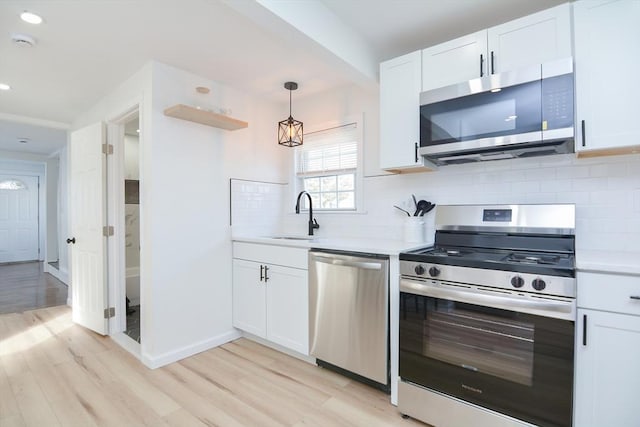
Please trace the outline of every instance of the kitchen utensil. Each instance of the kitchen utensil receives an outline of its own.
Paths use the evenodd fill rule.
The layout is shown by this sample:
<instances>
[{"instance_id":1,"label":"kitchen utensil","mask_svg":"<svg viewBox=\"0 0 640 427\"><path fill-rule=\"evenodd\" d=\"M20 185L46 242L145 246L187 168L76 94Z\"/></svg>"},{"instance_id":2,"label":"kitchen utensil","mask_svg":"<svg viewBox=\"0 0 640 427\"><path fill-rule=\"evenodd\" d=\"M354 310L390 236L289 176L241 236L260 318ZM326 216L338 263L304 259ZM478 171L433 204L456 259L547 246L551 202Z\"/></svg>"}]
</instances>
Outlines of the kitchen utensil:
<instances>
[{"instance_id":1,"label":"kitchen utensil","mask_svg":"<svg viewBox=\"0 0 640 427\"><path fill-rule=\"evenodd\" d=\"M420 216L422 216L427 213L428 213L433 210L436 206L436 204L429 203L429 205L426 209L421 211Z\"/></svg>"},{"instance_id":2,"label":"kitchen utensil","mask_svg":"<svg viewBox=\"0 0 640 427\"><path fill-rule=\"evenodd\" d=\"M417 202L416 198L414 194L412 194L412 198L414 203L415 208L417 209Z\"/></svg>"},{"instance_id":3,"label":"kitchen utensil","mask_svg":"<svg viewBox=\"0 0 640 427\"><path fill-rule=\"evenodd\" d=\"M392 206L399 210L405 213L410 217L411 215L409 211L408 213L408 211L404 209L399 207L399 206L394 205Z\"/></svg>"},{"instance_id":4,"label":"kitchen utensil","mask_svg":"<svg viewBox=\"0 0 640 427\"><path fill-rule=\"evenodd\" d=\"M416 210L413 216L418 216L421 211L425 210L428 206L428 202L424 200L421 200L417 202L416 206Z\"/></svg>"}]
</instances>

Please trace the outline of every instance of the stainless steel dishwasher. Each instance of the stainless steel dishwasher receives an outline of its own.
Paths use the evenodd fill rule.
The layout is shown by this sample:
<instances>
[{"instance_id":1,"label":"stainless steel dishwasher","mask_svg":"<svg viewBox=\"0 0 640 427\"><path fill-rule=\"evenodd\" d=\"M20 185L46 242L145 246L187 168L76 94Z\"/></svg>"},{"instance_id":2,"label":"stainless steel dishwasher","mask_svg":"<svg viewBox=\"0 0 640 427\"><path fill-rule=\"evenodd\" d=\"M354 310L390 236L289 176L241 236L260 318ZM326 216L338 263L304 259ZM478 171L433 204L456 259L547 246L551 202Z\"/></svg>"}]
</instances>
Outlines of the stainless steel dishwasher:
<instances>
[{"instance_id":1,"label":"stainless steel dishwasher","mask_svg":"<svg viewBox=\"0 0 640 427\"><path fill-rule=\"evenodd\" d=\"M310 342L310 352L320 366L335 370L388 392L390 384L389 375L389 257L370 254L317 250L313 249L309 254Z\"/></svg>"}]
</instances>

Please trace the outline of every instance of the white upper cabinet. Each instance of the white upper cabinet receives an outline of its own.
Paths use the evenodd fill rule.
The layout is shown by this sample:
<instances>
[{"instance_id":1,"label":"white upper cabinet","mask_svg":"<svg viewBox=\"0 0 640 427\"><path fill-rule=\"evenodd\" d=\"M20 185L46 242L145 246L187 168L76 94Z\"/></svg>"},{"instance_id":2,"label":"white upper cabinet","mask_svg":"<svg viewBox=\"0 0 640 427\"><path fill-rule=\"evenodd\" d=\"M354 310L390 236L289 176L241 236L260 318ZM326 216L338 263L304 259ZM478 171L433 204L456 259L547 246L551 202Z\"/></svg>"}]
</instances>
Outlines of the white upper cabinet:
<instances>
[{"instance_id":1,"label":"white upper cabinet","mask_svg":"<svg viewBox=\"0 0 640 427\"><path fill-rule=\"evenodd\" d=\"M380 68L380 165L382 169L397 170L419 169L424 166L422 157L418 155L419 135L419 97L421 89L421 52L418 51L381 63Z\"/></svg>"},{"instance_id":2,"label":"white upper cabinet","mask_svg":"<svg viewBox=\"0 0 640 427\"><path fill-rule=\"evenodd\" d=\"M640 72L640 0L599 1L577 1L574 5L574 36L577 113L576 132L576 149L580 156L629 153L640 150L640 86L636 83Z\"/></svg>"},{"instance_id":3,"label":"white upper cabinet","mask_svg":"<svg viewBox=\"0 0 640 427\"><path fill-rule=\"evenodd\" d=\"M571 39L570 7L568 3L549 9L487 29L488 47L488 65L490 74L512 70L553 60L572 56Z\"/></svg>"},{"instance_id":4,"label":"white upper cabinet","mask_svg":"<svg viewBox=\"0 0 640 427\"><path fill-rule=\"evenodd\" d=\"M423 50L422 55L422 91L450 85L473 79L487 74L487 34L486 29L478 32L449 41Z\"/></svg>"},{"instance_id":5,"label":"white upper cabinet","mask_svg":"<svg viewBox=\"0 0 640 427\"><path fill-rule=\"evenodd\" d=\"M512 70L561 58L572 56L571 38L570 6L568 3L552 8L450 41L423 50L422 79L422 91L459 83L490 74Z\"/></svg>"}]
</instances>

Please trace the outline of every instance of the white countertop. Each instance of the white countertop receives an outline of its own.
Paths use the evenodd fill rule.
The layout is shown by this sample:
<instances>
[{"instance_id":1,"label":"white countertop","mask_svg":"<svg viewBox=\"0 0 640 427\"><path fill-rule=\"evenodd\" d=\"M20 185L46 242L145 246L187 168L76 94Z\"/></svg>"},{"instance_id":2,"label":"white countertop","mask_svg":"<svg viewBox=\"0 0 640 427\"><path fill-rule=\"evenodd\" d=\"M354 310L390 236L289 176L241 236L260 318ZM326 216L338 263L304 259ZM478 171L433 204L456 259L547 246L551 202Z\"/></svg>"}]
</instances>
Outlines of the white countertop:
<instances>
[{"instance_id":1,"label":"white countertop","mask_svg":"<svg viewBox=\"0 0 640 427\"><path fill-rule=\"evenodd\" d=\"M308 248L328 249L377 254L388 255L397 255L401 252L426 247L432 245L405 242L401 240L391 240L360 238L338 238L316 237L311 240L283 239L270 237L240 236L234 236L231 240L242 242L266 244L291 247Z\"/></svg>"},{"instance_id":2,"label":"white countertop","mask_svg":"<svg viewBox=\"0 0 640 427\"><path fill-rule=\"evenodd\" d=\"M640 275L640 253L626 252L602 251L582 251L578 250L576 253L576 268L580 271L590 271L610 273L629 274L633 274Z\"/></svg>"}]
</instances>

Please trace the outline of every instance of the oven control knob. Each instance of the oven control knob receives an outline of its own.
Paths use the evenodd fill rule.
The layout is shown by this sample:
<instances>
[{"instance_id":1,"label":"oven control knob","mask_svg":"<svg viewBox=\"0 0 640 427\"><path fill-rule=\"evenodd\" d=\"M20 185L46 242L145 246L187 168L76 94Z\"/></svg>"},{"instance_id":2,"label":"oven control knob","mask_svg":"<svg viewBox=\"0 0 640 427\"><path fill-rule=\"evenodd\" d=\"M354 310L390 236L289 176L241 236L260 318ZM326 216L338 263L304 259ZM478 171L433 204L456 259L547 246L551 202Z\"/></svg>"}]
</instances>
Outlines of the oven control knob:
<instances>
[{"instance_id":1,"label":"oven control knob","mask_svg":"<svg viewBox=\"0 0 640 427\"><path fill-rule=\"evenodd\" d=\"M436 277L440 275L440 270L436 267L434 266L429 269L429 273L431 277Z\"/></svg>"},{"instance_id":2,"label":"oven control knob","mask_svg":"<svg viewBox=\"0 0 640 427\"><path fill-rule=\"evenodd\" d=\"M417 275L422 275L424 274L426 270L425 270L424 266L420 265L417 265L414 270Z\"/></svg>"},{"instance_id":3,"label":"oven control knob","mask_svg":"<svg viewBox=\"0 0 640 427\"><path fill-rule=\"evenodd\" d=\"M524 284L525 282L523 278L519 276L515 276L511 278L511 285L516 288L520 288L525 285Z\"/></svg>"},{"instance_id":4,"label":"oven control knob","mask_svg":"<svg viewBox=\"0 0 640 427\"><path fill-rule=\"evenodd\" d=\"M538 291L541 291L545 289L546 285L545 281L539 278L535 279L534 279L532 283L533 288Z\"/></svg>"}]
</instances>

